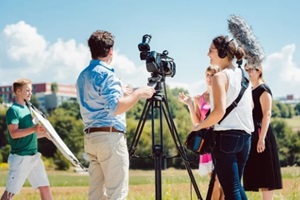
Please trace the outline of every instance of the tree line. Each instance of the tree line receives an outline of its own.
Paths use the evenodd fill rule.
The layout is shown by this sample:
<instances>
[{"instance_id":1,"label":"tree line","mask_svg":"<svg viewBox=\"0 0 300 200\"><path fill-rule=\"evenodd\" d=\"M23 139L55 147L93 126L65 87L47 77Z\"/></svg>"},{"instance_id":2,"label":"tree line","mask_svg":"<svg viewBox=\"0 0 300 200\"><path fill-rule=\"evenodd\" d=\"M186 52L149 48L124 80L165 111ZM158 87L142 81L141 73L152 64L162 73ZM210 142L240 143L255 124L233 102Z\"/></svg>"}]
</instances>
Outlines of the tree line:
<instances>
[{"instance_id":1,"label":"tree line","mask_svg":"<svg viewBox=\"0 0 300 200\"><path fill-rule=\"evenodd\" d=\"M178 93L183 92L187 93L187 91L181 88L171 89L167 88L167 92L162 95L162 99L153 101L153 106L156 107L161 103L165 107L165 111L170 113L175 126L175 131L170 129L163 112L161 117L158 111L151 113L151 108L145 118L141 120L141 116L146 107L145 104L146 100L138 102L131 110L126 113L127 123L126 135L129 150L135 150L131 155L130 168L135 169L153 169L153 154L156 150L154 145L162 143L162 153L164 158L163 168L171 167L178 168L184 168L184 164L182 158L178 156L177 148L171 133L174 133L180 137L180 146L184 146L184 141L192 126L188 110L188 108L177 100ZM300 165L300 130L295 131L282 119L287 118L292 118L297 115L300 115L300 102L295 107L273 100L272 111L272 119L271 121L277 141L281 166ZM62 139L83 165L88 166L88 161L84 152L84 128L79 111L79 106L77 102L65 102L54 110L45 112L48 119ZM45 158L52 160L58 170L65 170L71 167L69 161L66 160L52 142L44 138L39 139L39 150ZM8 108L2 106L0 109L0 162L7 162L10 149L7 139L8 132L5 120L5 114ZM133 139L138 133L137 127L138 123L144 125L140 134L137 144L131 148ZM187 151L187 156L192 162L192 167L198 167L198 157ZM39 109L38 102L33 95L32 102ZM154 124L152 127L152 117Z\"/></svg>"}]
</instances>

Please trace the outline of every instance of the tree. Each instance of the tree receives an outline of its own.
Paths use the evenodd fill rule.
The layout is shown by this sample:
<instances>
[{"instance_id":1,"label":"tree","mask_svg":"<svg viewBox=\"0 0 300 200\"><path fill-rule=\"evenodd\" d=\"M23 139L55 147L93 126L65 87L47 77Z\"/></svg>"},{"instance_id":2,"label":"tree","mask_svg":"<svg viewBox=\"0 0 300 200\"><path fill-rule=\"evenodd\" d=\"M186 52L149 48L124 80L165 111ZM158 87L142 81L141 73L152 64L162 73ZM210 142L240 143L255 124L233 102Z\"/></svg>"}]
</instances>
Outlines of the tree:
<instances>
[{"instance_id":1,"label":"tree","mask_svg":"<svg viewBox=\"0 0 300 200\"><path fill-rule=\"evenodd\" d=\"M4 107L0 109L0 148L6 145L7 143L8 145L7 137L5 133L7 133L6 130L7 130L6 119L6 115L5 117L7 109L8 108L4 108Z\"/></svg>"},{"instance_id":2,"label":"tree","mask_svg":"<svg viewBox=\"0 0 300 200\"><path fill-rule=\"evenodd\" d=\"M61 138L73 153L80 161L84 158L82 156L84 139L83 129L83 125L81 120L76 118L77 113L71 110L67 110L63 107L59 107L54 110L50 113L49 120L52 125ZM69 166L64 163L65 162L58 153L57 149L52 142L46 139L41 139L39 142L39 151L47 157L55 158L55 163L58 168L63 168ZM64 104L68 109L68 104Z\"/></svg>"},{"instance_id":3,"label":"tree","mask_svg":"<svg viewBox=\"0 0 300 200\"><path fill-rule=\"evenodd\" d=\"M300 131L296 131L298 132L292 132L292 133L287 135L286 137L288 142L287 143L287 147L289 150L290 155L289 156L287 159L288 159L288 164L291 165L295 165L299 166L300 164L300 139L299 141L300 135Z\"/></svg>"},{"instance_id":4,"label":"tree","mask_svg":"<svg viewBox=\"0 0 300 200\"><path fill-rule=\"evenodd\" d=\"M1 152L1 148L0 151L0 163L4 162L3 161L3 157Z\"/></svg>"},{"instance_id":5,"label":"tree","mask_svg":"<svg viewBox=\"0 0 300 200\"><path fill-rule=\"evenodd\" d=\"M38 101L35 95L32 95L30 101L37 109L40 109L40 106Z\"/></svg>"},{"instance_id":6,"label":"tree","mask_svg":"<svg viewBox=\"0 0 300 200\"><path fill-rule=\"evenodd\" d=\"M144 126L139 139L137 138L138 140L136 145L136 149L130 149L130 148L133 144L133 138L138 135L137 129L137 125L139 121L131 118L130 118L128 119L127 120L127 126L126 131L128 147L129 150L135 150L134 155L138 156L136 157L132 157L131 161L130 168L135 169L152 169L153 167L153 162L151 158L150 160L149 154L150 156L152 151L152 147L151 132L152 134L151 127L149 121L146 122Z\"/></svg>"},{"instance_id":7,"label":"tree","mask_svg":"<svg viewBox=\"0 0 300 200\"><path fill-rule=\"evenodd\" d=\"M58 89L58 84L54 82L51 84L51 89L52 93L57 93Z\"/></svg>"},{"instance_id":8,"label":"tree","mask_svg":"<svg viewBox=\"0 0 300 200\"><path fill-rule=\"evenodd\" d=\"M143 108L144 110L145 101L141 100L136 104L136 105L126 112L126 117L130 119L132 119L139 120L142 114Z\"/></svg>"},{"instance_id":9,"label":"tree","mask_svg":"<svg viewBox=\"0 0 300 200\"><path fill-rule=\"evenodd\" d=\"M277 118L275 117L281 117L281 113L279 107L277 105L278 101L274 101L273 99L272 106L272 117L273 117Z\"/></svg>"},{"instance_id":10,"label":"tree","mask_svg":"<svg viewBox=\"0 0 300 200\"><path fill-rule=\"evenodd\" d=\"M83 142L84 144L83 124L80 116L79 105L75 102L69 101L61 104L60 106L49 113L48 119L62 139L82 164L87 165L87 160L83 157L84 151ZM277 141L281 166L284 166L297 164L300 165L300 132L295 132L281 119L278 117L289 117L293 116L293 111L290 111L291 107L278 101L273 101L272 114L272 124ZM152 144L152 132L157 136L160 132L161 125L159 119L159 113L153 113L155 127L152 130L151 121L151 112L147 117L142 132L137 145L136 155L140 156L140 159L131 159L130 167L136 169L140 168L147 169L153 169L153 159L151 157L153 149ZM187 106L179 102L177 99L179 92L183 92L187 93L187 91L181 88L177 88L173 89L167 88L167 94L163 93L163 96L167 102L168 108L164 114L170 112L171 117L175 124L176 130L182 144L185 140L188 133L191 129L192 125ZM145 105L146 99L138 102L135 106L126 113L127 123L126 132L128 147L130 147L137 130L137 126L140 120ZM69 168L70 163L64 159L64 158L52 142L44 138L39 140L39 150L44 156L52 158L58 169L64 169ZM10 146L6 138L7 131L5 119L5 115L7 108L1 106L0 113L0 147L0 151L3 158L3 162L6 162L9 154ZM162 125L163 149L163 154L167 157L177 155L177 149L164 116L163 117ZM167 167L184 168L182 158L176 159L164 159ZM296 114L300 108L300 103L295 106ZM32 101L33 103L36 99L33 94ZM34 106L38 107L38 103Z\"/></svg>"},{"instance_id":11,"label":"tree","mask_svg":"<svg viewBox=\"0 0 300 200\"><path fill-rule=\"evenodd\" d=\"M287 107L288 107L288 111L289 113L288 118L293 118L295 115L295 111L292 105L288 104Z\"/></svg>"},{"instance_id":12,"label":"tree","mask_svg":"<svg viewBox=\"0 0 300 200\"><path fill-rule=\"evenodd\" d=\"M2 162L7 162L8 160L8 158L11 148L9 144L6 144L5 146L0 149L0 151L2 158Z\"/></svg>"},{"instance_id":13,"label":"tree","mask_svg":"<svg viewBox=\"0 0 300 200\"><path fill-rule=\"evenodd\" d=\"M284 120L280 119L275 119L273 120L272 120L271 124L273 128L277 143L279 154L279 158L281 165L281 166L285 166L299 164L300 153L299 148L300 150L299 133L294 133Z\"/></svg>"},{"instance_id":14,"label":"tree","mask_svg":"<svg viewBox=\"0 0 300 200\"><path fill-rule=\"evenodd\" d=\"M289 110L287 105L278 101L276 104L278 107L280 111L280 117L284 118L288 118L289 116Z\"/></svg>"},{"instance_id":15,"label":"tree","mask_svg":"<svg viewBox=\"0 0 300 200\"><path fill-rule=\"evenodd\" d=\"M76 118L77 119L81 119L79 104L75 101L66 101L62 103L58 108L60 108L64 110L66 115L72 116Z\"/></svg>"},{"instance_id":16,"label":"tree","mask_svg":"<svg viewBox=\"0 0 300 200\"><path fill-rule=\"evenodd\" d=\"M141 136L138 142L137 147L136 154L144 159L131 159L131 168L144 168L153 169L153 160L149 157L152 153L153 149L152 142L155 144L159 144L160 140L160 135L161 131L160 128L162 128L162 132L163 152L164 156L169 157L178 155L177 148L171 133L177 134L182 141L184 140L188 132L192 126L188 111L182 103L178 102L177 97L179 92L183 91L183 89L171 89L167 88L167 95L163 93L164 100L161 102L165 109L164 109L166 113L163 113L163 115L167 114L169 119L169 111L172 119L174 121L176 130L170 130L168 123L165 116L162 116L162 125L160 124L159 115L157 110L152 114L150 109L148 114L150 114L145 118L147 119L142 131ZM127 132L129 144L129 148L130 148L133 138L136 133L136 127L140 119L141 118L136 119L137 114L132 112L129 114L131 115L127 114ZM178 159L174 161L174 159L165 159L165 167L169 167L172 166L178 168L183 168L183 163L182 159ZM140 105L136 104L131 110L135 111L139 110L143 110ZM151 120L153 114L154 120L154 126L153 131L151 125ZM166 100L166 105L163 101Z\"/></svg>"},{"instance_id":17,"label":"tree","mask_svg":"<svg viewBox=\"0 0 300 200\"><path fill-rule=\"evenodd\" d=\"M54 155L54 162L56 166L56 169L59 170L68 170L70 167L70 162L63 156L61 152L56 152Z\"/></svg>"},{"instance_id":18,"label":"tree","mask_svg":"<svg viewBox=\"0 0 300 200\"><path fill-rule=\"evenodd\" d=\"M295 115L300 115L300 102L296 104L294 108L295 112Z\"/></svg>"}]
</instances>

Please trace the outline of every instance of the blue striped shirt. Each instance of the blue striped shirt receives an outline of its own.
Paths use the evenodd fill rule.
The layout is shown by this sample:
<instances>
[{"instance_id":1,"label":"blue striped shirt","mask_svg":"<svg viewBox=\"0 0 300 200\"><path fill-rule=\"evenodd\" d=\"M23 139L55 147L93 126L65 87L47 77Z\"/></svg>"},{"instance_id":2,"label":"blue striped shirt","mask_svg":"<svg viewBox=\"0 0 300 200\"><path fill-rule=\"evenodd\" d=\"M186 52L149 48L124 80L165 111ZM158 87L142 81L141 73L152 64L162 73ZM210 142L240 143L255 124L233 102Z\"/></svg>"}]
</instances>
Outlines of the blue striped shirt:
<instances>
[{"instance_id":1,"label":"blue striped shirt","mask_svg":"<svg viewBox=\"0 0 300 200\"><path fill-rule=\"evenodd\" d=\"M118 99L124 96L123 95L120 79L115 76L114 69L109 66L105 63L99 60L91 60L89 65L81 72L78 78L76 83L78 102L80 106L80 110L83 121L85 128L96 127L103 127L112 126L117 129L125 132L126 128L126 124L125 113L118 115L114 116L114 114L118 105Z\"/></svg>"}]
</instances>

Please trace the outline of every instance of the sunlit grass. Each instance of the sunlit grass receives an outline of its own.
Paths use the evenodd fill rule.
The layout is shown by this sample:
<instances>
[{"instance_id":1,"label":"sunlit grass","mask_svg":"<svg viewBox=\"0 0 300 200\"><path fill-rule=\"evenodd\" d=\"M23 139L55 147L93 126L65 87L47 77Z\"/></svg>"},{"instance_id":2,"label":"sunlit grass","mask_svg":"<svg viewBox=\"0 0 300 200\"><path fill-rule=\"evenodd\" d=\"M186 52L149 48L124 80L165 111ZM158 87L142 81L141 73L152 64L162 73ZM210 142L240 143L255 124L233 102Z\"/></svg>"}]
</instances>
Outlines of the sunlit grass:
<instances>
[{"instance_id":1,"label":"sunlit grass","mask_svg":"<svg viewBox=\"0 0 300 200\"><path fill-rule=\"evenodd\" d=\"M292 130L296 132L296 131L300 131L300 125L299 120L300 122L300 116L295 116L292 118L280 118L283 119L288 125L288 126L292 128Z\"/></svg>"},{"instance_id":2,"label":"sunlit grass","mask_svg":"<svg viewBox=\"0 0 300 200\"><path fill-rule=\"evenodd\" d=\"M52 171L48 171L49 178L54 199L57 200L83 200L87 199L88 193L88 184L89 178L87 174L80 174L72 172ZM163 200L174 200L197 199L193 188L191 185L187 171L185 170L168 169L162 171L161 188ZM130 189L128 197L128 200L151 200L156 199L154 170L130 170ZM300 167L289 167L287 168L282 168L283 183L284 188L275 192L275 200L296 200L300 199ZM15 196L14 200L39 200L40 198L38 192L33 190L27 181L20 194ZM195 169L194 173L202 198L205 199L209 178L206 176L200 178ZM7 170L0 169L0 193L2 194L5 188L5 184L7 175ZM261 199L260 193L250 192L246 192L249 200Z\"/></svg>"}]
</instances>

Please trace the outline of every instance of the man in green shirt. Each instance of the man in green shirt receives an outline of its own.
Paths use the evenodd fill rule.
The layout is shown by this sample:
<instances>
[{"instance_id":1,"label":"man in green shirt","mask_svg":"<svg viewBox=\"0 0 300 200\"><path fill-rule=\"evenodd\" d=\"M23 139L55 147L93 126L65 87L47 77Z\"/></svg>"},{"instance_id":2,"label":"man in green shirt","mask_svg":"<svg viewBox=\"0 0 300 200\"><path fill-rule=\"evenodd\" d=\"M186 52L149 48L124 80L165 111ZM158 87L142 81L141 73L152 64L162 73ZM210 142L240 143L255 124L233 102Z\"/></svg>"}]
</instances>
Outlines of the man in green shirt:
<instances>
[{"instance_id":1,"label":"man in green shirt","mask_svg":"<svg viewBox=\"0 0 300 200\"><path fill-rule=\"evenodd\" d=\"M13 89L16 96L16 100L6 113L6 121L9 132L8 139L11 146L10 154L8 159L9 167L9 173L6 185L6 189L1 198L1 200L7 200L12 199L15 194L19 193L27 177L33 188L39 189L42 200L52 200L53 198L50 189L50 185L43 162L41 158L41 155L38 151L37 138L48 136L43 125L35 124L29 109L26 105L24 100L30 101L32 93L32 85L31 80L25 79L19 79L13 83Z\"/></svg>"}]
</instances>

